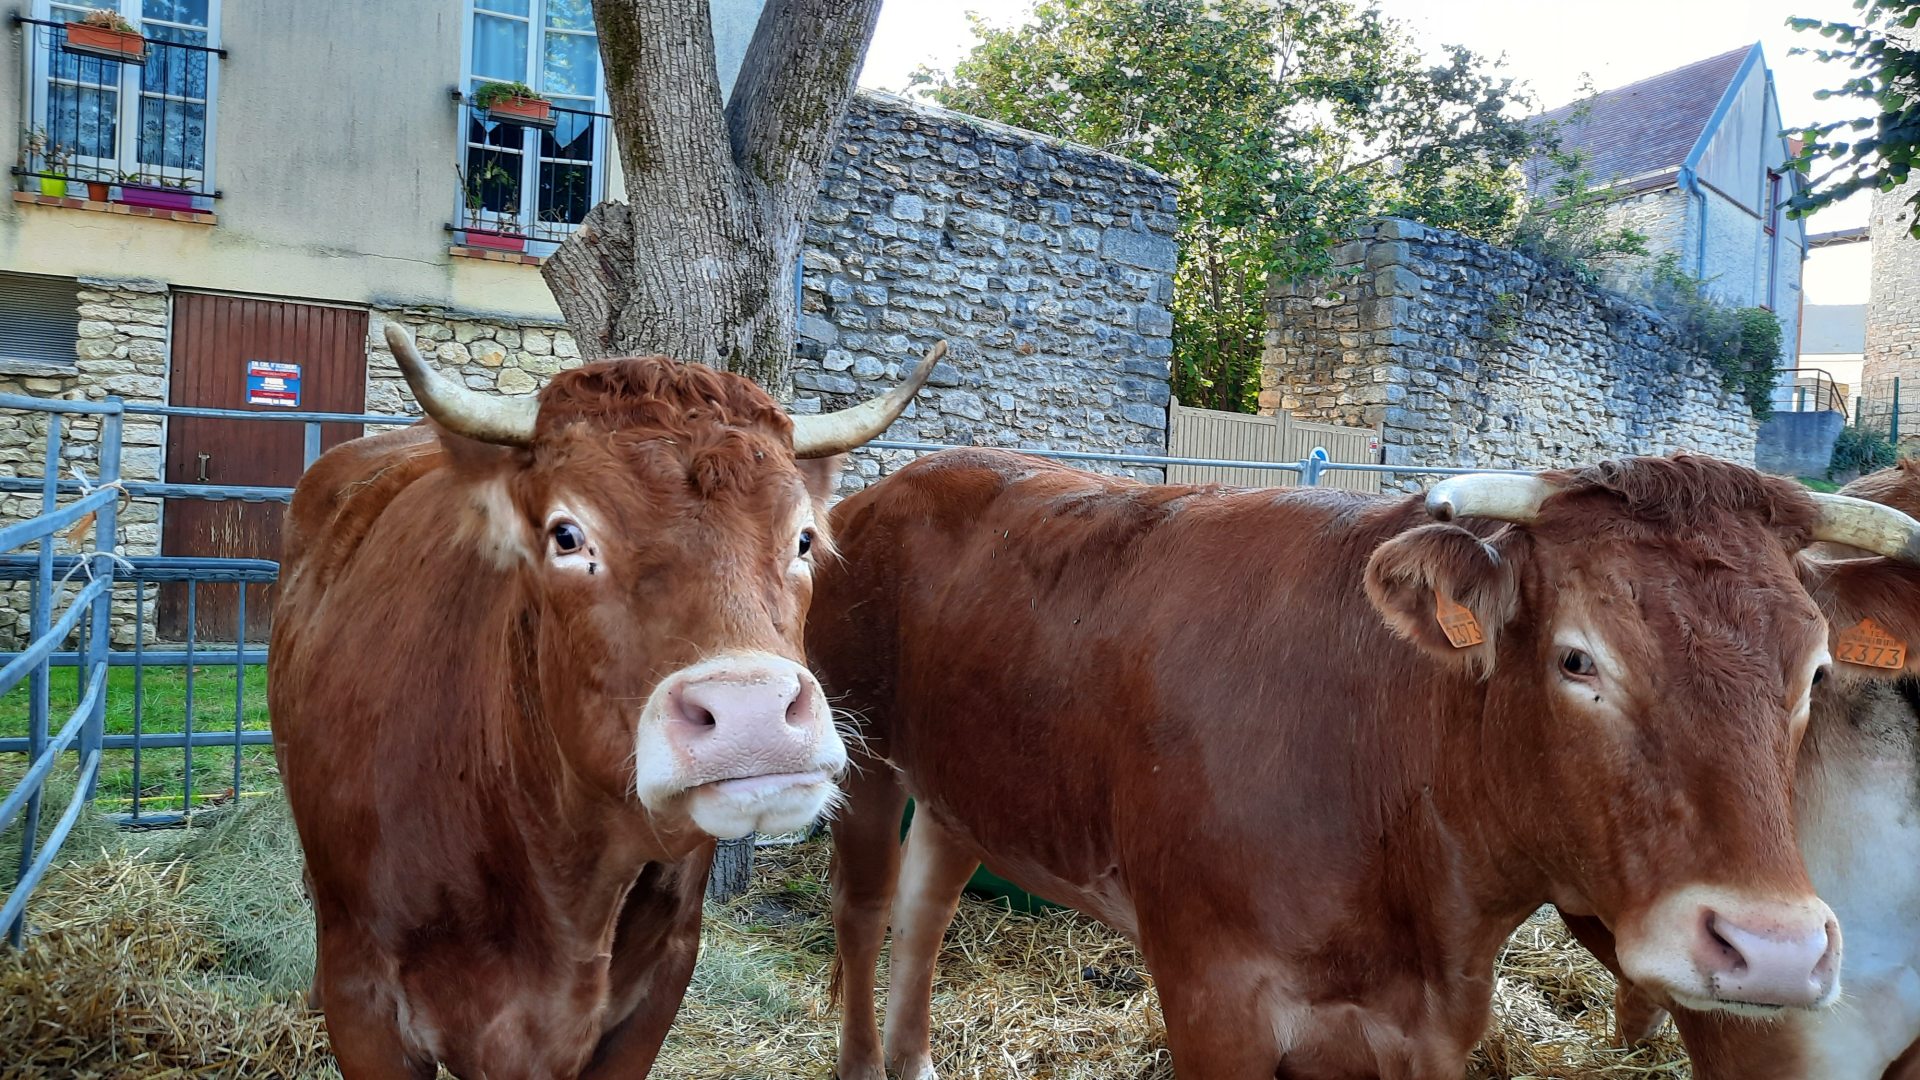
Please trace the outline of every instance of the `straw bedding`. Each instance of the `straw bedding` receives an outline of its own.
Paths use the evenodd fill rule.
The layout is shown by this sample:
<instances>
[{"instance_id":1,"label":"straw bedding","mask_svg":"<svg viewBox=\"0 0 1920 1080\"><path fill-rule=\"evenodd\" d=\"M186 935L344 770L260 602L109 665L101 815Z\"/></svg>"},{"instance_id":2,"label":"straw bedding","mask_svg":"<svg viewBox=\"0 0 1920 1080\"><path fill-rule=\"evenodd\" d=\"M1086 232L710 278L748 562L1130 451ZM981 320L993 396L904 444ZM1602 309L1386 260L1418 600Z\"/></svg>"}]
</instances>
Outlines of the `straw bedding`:
<instances>
[{"instance_id":1,"label":"straw bedding","mask_svg":"<svg viewBox=\"0 0 1920 1080\"><path fill-rule=\"evenodd\" d=\"M267 798L249 805L216 828L173 835L95 836L35 894L32 944L18 955L0 949L0 1080L189 1077L304 1078L334 1076L321 1021L299 999L311 964L311 929L300 896L298 859L282 802ZM1030 917L970 899L949 936L936 989L934 1041L942 1077L1171 1080L1171 1070L1150 982L1131 946L1099 925L1065 912ZM831 1075L836 1017L824 995L833 939L827 915L825 843L763 850L752 893L709 913L702 961L654 1075L675 1080L750 1080ZM1469 1073L1470 1080L1684 1078L1689 1074L1670 1029L1656 1047L1630 1054L1609 1048L1611 981L1548 917L1537 916L1516 933L1503 956L1494 1024Z\"/></svg>"}]
</instances>

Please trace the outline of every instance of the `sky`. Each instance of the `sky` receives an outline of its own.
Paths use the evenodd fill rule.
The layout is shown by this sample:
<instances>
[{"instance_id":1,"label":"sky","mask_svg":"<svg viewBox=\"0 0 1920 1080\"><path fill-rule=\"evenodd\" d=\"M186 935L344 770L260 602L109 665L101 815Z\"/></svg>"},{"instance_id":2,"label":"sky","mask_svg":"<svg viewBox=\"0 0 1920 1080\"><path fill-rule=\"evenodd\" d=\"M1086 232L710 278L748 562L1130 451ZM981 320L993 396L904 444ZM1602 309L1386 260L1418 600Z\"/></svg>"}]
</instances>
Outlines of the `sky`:
<instances>
[{"instance_id":1,"label":"sky","mask_svg":"<svg viewBox=\"0 0 1920 1080\"><path fill-rule=\"evenodd\" d=\"M1846 104L1815 101L1814 91L1838 83L1837 71L1809 56L1789 56L1790 48L1818 43L1818 35L1795 33L1784 24L1791 15L1842 20L1854 12L1848 0L1617 0L1577 3L1549 0L1379 0L1382 12L1406 25L1417 45L1437 55L1440 47L1460 43L1496 61L1497 68L1526 84L1545 109L1575 100L1586 77L1599 89L1613 88L1758 41L1772 70L1787 126L1848 117ZM974 42L965 13L976 11L996 26L1023 22L1033 0L887 0L860 81L874 89L904 91L912 71L924 64L947 70ZM1808 271L1808 302L1864 302L1866 289L1862 258L1825 259L1818 253ZM1814 233L1866 224L1866 199L1856 198L1815 216L1808 225Z\"/></svg>"}]
</instances>

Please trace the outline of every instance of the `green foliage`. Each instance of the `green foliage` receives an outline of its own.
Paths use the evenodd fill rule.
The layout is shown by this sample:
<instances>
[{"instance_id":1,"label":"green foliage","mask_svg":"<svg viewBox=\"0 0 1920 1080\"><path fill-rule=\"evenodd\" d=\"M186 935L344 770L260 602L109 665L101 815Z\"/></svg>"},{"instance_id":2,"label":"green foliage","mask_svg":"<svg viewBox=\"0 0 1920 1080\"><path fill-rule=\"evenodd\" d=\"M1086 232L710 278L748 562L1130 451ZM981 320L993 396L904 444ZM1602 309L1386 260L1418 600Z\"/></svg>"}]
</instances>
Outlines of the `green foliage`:
<instances>
[{"instance_id":1,"label":"green foliage","mask_svg":"<svg viewBox=\"0 0 1920 1080\"><path fill-rule=\"evenodd\" d=\"M1817 99L1841 98L1855 100L1867 114L1851 120L1810 127L1803 131L1804 147L1790 164L1803 175L1811 175L1816 163L1831 163L1827 171L1813 178L1810 186L1791 195L1788 214L1799 217L1865 189L1888 190L1907 182L1920 154L1915 148L1920 145L1920 0L1853 0L1860 22L1830 22L1809 18L1790 18L1787 23L1798 31L1815 31L1832 43L1830 47L1792 50L1796 53L1811 52L1824 62L1841 65L1850 75L1837 87L1817 92ZM1915 212L1909 233L1920 239L1920 191L1908 201Z\"/></svg>"},{"instance_id":2,"label":"green foliage","mask_svg":"<svg viewBox=\"0 0 1920 1080\"><path fill-rule=\"evenodd\" d=\"M519 98L545 101L549 99L520 82L488 82L473 93L473 103L476 108L485 110L504 100Z\"/></svg>"},{"instance_id":3,"label":"green foliage","mask_svg":"<svg viewBox=\"0 0 1920 1080\"><path fill-rule=\"evenodd\" d=\"M1772 311L1758 307L1735 308L1718 302L1705 293L1707 282L1683 272L1675 254L1667 253L1653 264L1647 287L1649 300L1681 334L1688 347L1718 370L1726 388L1740 391L1757 420L1765 420L1772 415L1771 399L1782 340L1782 326Z\"/></svg>"},{"instance_id":4,"label":"green foliage","mask_svg":"<svg viewBox=\"0 0 1920 1080\"><path fill-rule=\"evenodd\" d=\"M1824 493L1837 493L1842 485L1828 479L1804 476L1800 476L1795 478L1802 486L1814 491Z\"/></svg>"},{"instance_id":5,"label":"green foliage","mask_svg":"<svg viewBox=\"0 0 1920 1080\"><path fill-rule=\"evenodd\" d=\"M93 9L76 21L84 25L126 33L138 33L137 28L117 11L109 9Z\"/></svg>"},{"instance_id":6,"label":"green foliage","mask_svg":"<svg viewBox=\"0 0 1920 1080\"><path fill-rule=\"evenodd\" d=\"M1613 226L1606 210L1609 200L1604 189L1596 189L1582 153L1554 147L1544 155L1557 174L1548 194L1530 199L1505 244L1539 260L1566 269L1586 284L1595 284L1608 260L1648 255L1647 236L1633 230Z\"/></svg>"},{"instance_id":7,"label":"green foliage","mask_svg":"<svg viewBox=\"0 0 1920 1080\"><path fill-rule=\"evenodd\" d=\"M1890 466L1897 460L1897 451L1884 432L1855 425L1850 425L1842 429L1835 443L1828 469L1828 478L1862 474Z\"/></svg>"},{"instance_id":8,"label":"green foliage","mask_svg":"<svg viewBox=\"0 0 1920 1080\"><path fill-rule=\"evenodd\" d=\"M1517 165L1538 147L1541 134L1514 117L1523 103L1510 80L1495 77L1483 59L1462 48L1450 49L1445 64L1425 64L1402 30L1373 7L1343 0L1039 0L1027 24L999 29L974 19L979 45L948 74L917 72L914 81L943 106L1095 146L1156 168L1177 184L1181 250L1174 297L1174 390L1186 403L1248 412L1255 406L1264 333L1263 297L1270 277L1302 277L1328 269L1330 248L1360 218L1389 213L1490 238L1510 230L1519 208Z\"/></svg>"}]
</instances>

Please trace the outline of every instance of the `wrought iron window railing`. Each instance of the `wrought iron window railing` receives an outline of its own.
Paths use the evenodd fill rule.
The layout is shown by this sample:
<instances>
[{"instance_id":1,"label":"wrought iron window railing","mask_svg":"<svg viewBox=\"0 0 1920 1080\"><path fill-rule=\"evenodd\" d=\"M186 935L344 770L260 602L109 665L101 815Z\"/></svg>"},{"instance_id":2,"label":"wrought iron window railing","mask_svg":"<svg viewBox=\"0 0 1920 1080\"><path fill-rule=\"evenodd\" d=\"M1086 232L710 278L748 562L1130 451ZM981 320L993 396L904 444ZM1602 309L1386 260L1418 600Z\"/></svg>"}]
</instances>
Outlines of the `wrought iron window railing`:
<instances>
[{"instance_id":1,"label":"wrought iron window railing","mask_svg":"<svg viewBox=\"0 0 1920 1080\"><path fill-rule=\"evenodd\" d=\"M470 97L456 93L461 127L461 159L456 168L456 218L450 226L468 247L541 254L565 240L603 195L611 143L610 115L552 105L545 120L507 114L476 105Z\"/></svg>"},{"instance_id":2,"label":"wrought iron window railing","mask_svg":"<svg viewBox=\"0 0 1920 1080\"><path fill-rule=\"evenodd\" d=\"M25 43L25 82L28 94L15 175L20 190L51 196L179 210L206 210L220 194L212 182L212 124L218 61L226 50L208 46L206 29L147 22L139 34L111 48L85 41L64 22L13 15Z\"/></svg>"}]
</instances>

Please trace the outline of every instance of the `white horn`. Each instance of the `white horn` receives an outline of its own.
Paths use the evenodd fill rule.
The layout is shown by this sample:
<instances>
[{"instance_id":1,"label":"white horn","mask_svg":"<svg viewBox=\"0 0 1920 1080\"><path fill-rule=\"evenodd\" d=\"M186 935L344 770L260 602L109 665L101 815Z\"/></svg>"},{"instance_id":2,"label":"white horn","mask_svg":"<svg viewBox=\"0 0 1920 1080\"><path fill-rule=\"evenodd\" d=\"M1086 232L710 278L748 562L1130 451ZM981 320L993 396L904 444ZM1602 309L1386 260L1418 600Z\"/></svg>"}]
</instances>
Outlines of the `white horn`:
<instances>
[{"instance_id":1,"label":"white horn","mask_svg":"<svg viewBox=\"0 0 1920 1080\"><path fill-rule=\"evenodd\" d=\"M532 441L539 402L534 398L506 398L481 394L444 376L422 358L409 334L397 324L389 323L385 328L386 339L413 394L425 412L445 429L472 439L500 445L525 446Z\"/></svg>"},{"instance_id":2,"label":"white horn","mask_svg":"<svg viewBox=\"0 0 1920 1080\"><path fill-rule=\"evenodd\" d=\"M1426 496L1425 507L1428 514L1438 521L1447 522L1459 517L1477 517L1528 525L1537 523L1541 504L1556 491L1555 486L1536 476L1519 474L1478 473L1451 477L1432 487Z\"/></svg>"},{"instance_id":3,"label":"white horn","mask_svg":"<svg viewBox=\"0 0 1920 1080\"><path fill-rule=\"evenodd\" d=\"M815 458L828 457L854 449L878 437L905 409L947 351L947 342L943 340L934 345L907 379L888 394L830 414L793 417L793 450L796 458Z\"/></svg>"},{"instance_id":4,"label":"white horn","mask_svg":"<svg viewBox=\"0 0 1920 1080\"><path fill-rule=\"evenodd\" d=\"M1819 519L1813 530L1813 540L1840 544L1909 563L1920 564L1920 523L1905 513L1892 507L1846 495L1811 492L1811 497L1818 507Z\"/></svg>"}]
</instances>

